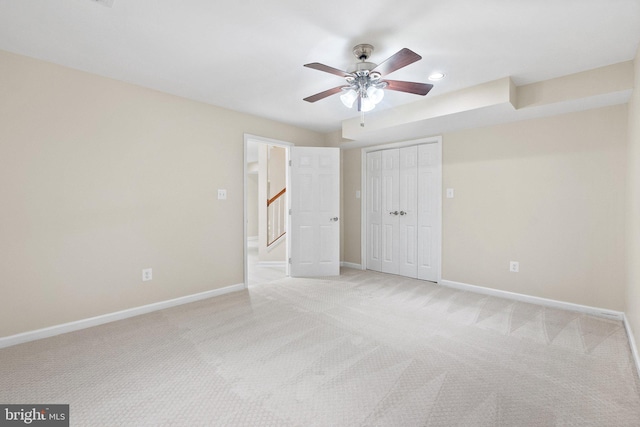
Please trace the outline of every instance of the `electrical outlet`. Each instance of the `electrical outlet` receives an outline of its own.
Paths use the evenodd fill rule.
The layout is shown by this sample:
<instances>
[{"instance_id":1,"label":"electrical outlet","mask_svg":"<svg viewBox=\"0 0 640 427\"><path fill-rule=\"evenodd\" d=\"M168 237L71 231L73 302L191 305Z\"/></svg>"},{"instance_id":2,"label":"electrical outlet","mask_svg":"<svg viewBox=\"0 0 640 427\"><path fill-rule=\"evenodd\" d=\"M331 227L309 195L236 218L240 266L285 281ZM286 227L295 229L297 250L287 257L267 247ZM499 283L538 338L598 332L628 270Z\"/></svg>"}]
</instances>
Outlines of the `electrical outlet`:
<instances>
[{"instance_id":1,"label":"electrical outlet","mask_svg":"<svg viewBox=\"0 0 640 427\"><path fill-rule=\"evenodd\" d=\"M142 270L142 281L151 281L152 279L152 268L147 268Z\"/></svg>"},{"instance_id":2,"label":"electrical outlet","mask_svg":"<svg viewBox=\"0 0 640 427\"><path fill-rule=\"evenodd\" d=\"M511 261L510 264L509 271L511 272L515 272L515 273L519 272L519 262L515 261Z\"/></svg>"}]
</instances>

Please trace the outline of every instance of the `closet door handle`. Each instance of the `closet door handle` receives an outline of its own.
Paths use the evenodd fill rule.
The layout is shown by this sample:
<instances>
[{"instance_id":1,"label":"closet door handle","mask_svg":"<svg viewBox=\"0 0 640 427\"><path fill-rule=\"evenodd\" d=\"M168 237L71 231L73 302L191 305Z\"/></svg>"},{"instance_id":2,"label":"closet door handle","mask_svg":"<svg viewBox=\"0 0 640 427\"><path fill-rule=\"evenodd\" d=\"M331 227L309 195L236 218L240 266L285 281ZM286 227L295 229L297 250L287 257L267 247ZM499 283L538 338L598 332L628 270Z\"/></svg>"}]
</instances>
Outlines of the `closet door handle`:
<instances>
[{"instance_id":1,"label":"closet door handle","mask_svg":"<svg viewBox=\"0 0 640 427\"><path fill-rule=\"evenodd\" d=\"M403 211L400 211L399 213L401 216L406 215L407 215L407 212Z\"/></svg>"},{"instance_id":2,"label":"closet door handle","mask_svg":"<svg viewBox=\"0 0 640 427\"><path fill-rule=\"evenodd\" d=\"M337 222L339 219L338 217L334 217L329 219L331 220L329 221L333 222Z\"/></svg>"},{"instance_id":3,"label":"closet door handle","mask_svg":"<svg viewBox=\"0 0 640 427\"><path fill-rule=\"evenodd\" d=\"M388 214L397 216L399 213L398 211L392 211Z\"/></svg>"}]
</instances>

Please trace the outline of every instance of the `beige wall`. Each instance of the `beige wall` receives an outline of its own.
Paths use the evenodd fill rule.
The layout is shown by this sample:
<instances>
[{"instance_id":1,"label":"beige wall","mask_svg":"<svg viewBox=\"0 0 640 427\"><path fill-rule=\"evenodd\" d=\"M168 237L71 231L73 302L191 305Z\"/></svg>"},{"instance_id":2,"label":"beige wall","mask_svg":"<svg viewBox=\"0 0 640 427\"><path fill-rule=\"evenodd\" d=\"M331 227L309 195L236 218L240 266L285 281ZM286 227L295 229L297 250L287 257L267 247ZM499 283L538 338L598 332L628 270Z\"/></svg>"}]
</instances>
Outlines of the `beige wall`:
<instances>
[{"instance_id":1,"label":"beige wall","mask_svg":"<svg viewBox=\"0 0 640 427\"><path fill-rule=\"evenodd\" d=\"M0 51L0 198L2 205L0 227L0 289L4 306L0 312L0 337L232 285L243 282L243 134L248 133L304 145L324 145L324 135L35 60ZM153 267L153 281L141 283L141 269ZM216 189L227 188L228 200L217 201Z\"/></svg>"},{"instance_id":2,"label":"beige wall","mask_svg":"<svg viewBox=\"0 0 640 427\"><path fill-rule=\"evenodd\" d=\"M628 199L627 222L628 226L627 239L628 244L627 248L628 272L626 314L636 341L636 346L640 348L640 47L635 58L635 87L629 107L629 142L628 159L629 163L628 180Z\"/></svg>"},{"instance_id":3,"label":"beige wall","mask_svg":"<svg viewBox=\"0 0 640 427\"><path fill-rule=\"evenodd\" d=\"M443 187L455 189L455 199L443 199L443 278L450 280L530 295L615 310L624 310L625 253L624 222L626 163L626 105L449 134L443 137ZM520 273L509 273L509 261L519 261Z\"/></svg>"},{"instance_id":4,"label":"beige wall","mask_svg":"<svg viewBox=\"0 0 640 427\"><path fill-rule=\"evenodd\" d=\"M625 105L458 132L443 135L443 188L455 188L455 199L443 199L443 279L569 302L616 310L624 310L625 289L625 215L626 143L627 113ZM360 229L360 205L355 203L348 205L348 195L359 182L360 155L345 153L343 169L345 182L345 226ZM344 261L360 262L360 242L352 241L348 249L345 237ZM509 273L508 267L511 260L520 262L520 273ZM351 188L346 189L348 173L353 173Z\"/></svg>"}]
</instances>

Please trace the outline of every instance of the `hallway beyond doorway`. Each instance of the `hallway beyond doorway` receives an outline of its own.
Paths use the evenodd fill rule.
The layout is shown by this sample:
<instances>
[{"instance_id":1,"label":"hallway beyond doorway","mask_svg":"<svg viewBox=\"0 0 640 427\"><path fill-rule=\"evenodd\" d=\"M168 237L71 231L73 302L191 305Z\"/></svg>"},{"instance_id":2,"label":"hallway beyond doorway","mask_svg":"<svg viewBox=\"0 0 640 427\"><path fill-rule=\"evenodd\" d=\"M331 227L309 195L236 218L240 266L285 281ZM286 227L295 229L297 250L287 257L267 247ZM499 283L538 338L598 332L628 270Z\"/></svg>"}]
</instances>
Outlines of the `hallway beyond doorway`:
<instances>
[{"instance_id":1,"label":"hallway beyond doorway","mask_svg":"<svg viewBox=\"0 0 640 427\"><path fill-rule=\"evenodd\" d=\"M258 248L258 240L249 240L247 243L247 259L248 275L247 286L254 286L268 283L286 277L285 265L259 265Z\"/></svg>"}]
</instances>

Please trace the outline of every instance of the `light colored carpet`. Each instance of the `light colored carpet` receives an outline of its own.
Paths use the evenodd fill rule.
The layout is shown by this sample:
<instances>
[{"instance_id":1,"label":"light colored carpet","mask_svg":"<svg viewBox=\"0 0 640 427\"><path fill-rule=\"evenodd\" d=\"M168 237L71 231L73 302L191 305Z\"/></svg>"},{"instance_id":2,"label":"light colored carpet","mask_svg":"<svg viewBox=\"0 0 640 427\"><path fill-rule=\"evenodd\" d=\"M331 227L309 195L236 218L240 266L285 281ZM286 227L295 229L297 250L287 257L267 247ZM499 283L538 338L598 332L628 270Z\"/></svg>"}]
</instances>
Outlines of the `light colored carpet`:
<instances>
[{"instance_id":1,"label":"light colored carpet","mask_svg":"<svg viewBox=\"0 0 640 427\"><path fill-rule=\"evenodd\" d=\"M0 403L70 403L72 425L101 426L183 425L328 426L541 426L564 425L587 426L640 426L640 385L633 365L625 331L621 322L459 291L424 282L382 274L345 269L341 277L312 280L286 278L243 291L81 331L0 350Z\"/></svg>"}]
</instances>

